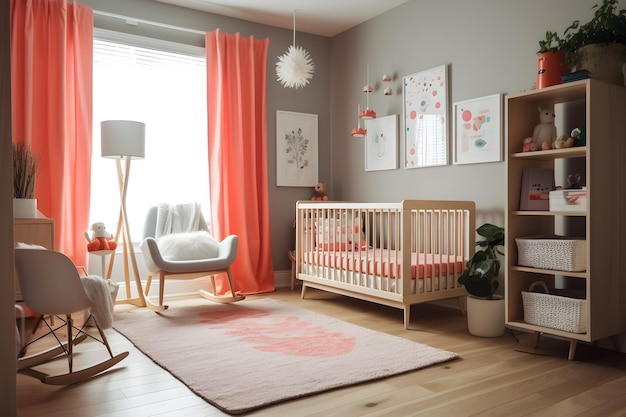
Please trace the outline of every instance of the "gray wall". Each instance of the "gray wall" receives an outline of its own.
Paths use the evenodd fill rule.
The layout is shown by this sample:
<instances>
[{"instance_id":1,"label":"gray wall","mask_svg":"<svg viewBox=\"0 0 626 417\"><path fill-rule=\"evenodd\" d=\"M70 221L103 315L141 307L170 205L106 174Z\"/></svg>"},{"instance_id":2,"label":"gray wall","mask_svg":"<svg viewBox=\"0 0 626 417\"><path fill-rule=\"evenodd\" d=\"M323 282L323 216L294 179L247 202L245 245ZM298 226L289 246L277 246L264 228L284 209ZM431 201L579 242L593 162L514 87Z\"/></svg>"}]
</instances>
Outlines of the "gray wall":
<instances>
[{"instance_id":1,"label":"gray wall","mask_svg":"<svg viewBox=\"0 0 626 417\"><path fill-rule=\"evenodd\" d=\"M476 226L488 221L503 225L506 200L505 162L368 172L364 171L364 144L362 139L351 138L350 132L356 123L356 105L366 103L362 88L366 81L366 68L369 63L370 83L377 88L370 95L369 104L380 116L398 114L402 120L402 76L448 64L449 103L500 93L505 95L535 88L537 42L544 38L547 29L561 34L576 18L585 24L593 15L592 7L600 0L454 0L428 1L413 0L331 39L332 80L330 93L332 110L331 195L337 199L359 201L399 201L403 199L455 199L476 201L477 210ZM381 91L386 87L381 81L383 73L394 73L394 96L384 96ZM402 129L400 125L399 140L400 163L403 155ZM626 9L626 0L620 0L618 9ZM623 346L626 334L620 334L620 340Z\"/></svg>"},{"instance_id":2,"label":"gray wall","mask_svg":"<svg viewBox=\"0 0 626 417\"><path fill-rule=\"evenodd\" d=\"M523 0L450 0L425 2L413 0L333 38L331 46L332 78L331 84L332 128L332 195L343 200L370 201L395 201L405 199L459 199L476 201L478 213L477 224L489 220L504 225L505 192L505 162L368 172L364 171L364 144L362 139L352 138L349 133L356 123L356 104L366 104L362 87L366 82L366 68L369 63L370 83L376 88L370 95L369 104L380 116L399 114L399 166L403 167L402 124L402 76L448 64L449 102L451 110L453 102L499 93L506 94L534 88L538 43L548 29L561 33L575 18L586 22L592 15L591 8L597 0ZM394 74L394 96L384 96L381 78L384 73ZM448 136L452 140L453 133L451 128Z\"/></svg>"}]
</instances>

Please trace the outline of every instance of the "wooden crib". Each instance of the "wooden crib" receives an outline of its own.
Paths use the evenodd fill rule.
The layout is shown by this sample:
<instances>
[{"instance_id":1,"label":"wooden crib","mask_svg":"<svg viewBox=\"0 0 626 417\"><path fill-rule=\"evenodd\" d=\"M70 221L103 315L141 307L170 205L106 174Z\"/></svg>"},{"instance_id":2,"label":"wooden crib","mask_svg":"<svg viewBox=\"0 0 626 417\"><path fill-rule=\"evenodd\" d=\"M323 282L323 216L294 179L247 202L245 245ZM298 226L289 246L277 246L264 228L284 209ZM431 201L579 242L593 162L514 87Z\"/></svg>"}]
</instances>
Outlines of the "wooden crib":
<instances>
[{"instance_id":1,"label":"wooden crib","mask_svg":"<svg viewBox=\"0 0 626 417\"><path fill-rule=\"evenodd\" d=\"M409 328L411 305L430 301L466 296L466 290L456 282L468 258L473 255L475 246L475 203L466 201L431 201L405 200L399 203L358 203L318 201L298 201L296 207L296 275L303 283L301 298L305 298L307 288L314 288L399 308L404 309L404 327Z\"/></svg>"}]
</instances>

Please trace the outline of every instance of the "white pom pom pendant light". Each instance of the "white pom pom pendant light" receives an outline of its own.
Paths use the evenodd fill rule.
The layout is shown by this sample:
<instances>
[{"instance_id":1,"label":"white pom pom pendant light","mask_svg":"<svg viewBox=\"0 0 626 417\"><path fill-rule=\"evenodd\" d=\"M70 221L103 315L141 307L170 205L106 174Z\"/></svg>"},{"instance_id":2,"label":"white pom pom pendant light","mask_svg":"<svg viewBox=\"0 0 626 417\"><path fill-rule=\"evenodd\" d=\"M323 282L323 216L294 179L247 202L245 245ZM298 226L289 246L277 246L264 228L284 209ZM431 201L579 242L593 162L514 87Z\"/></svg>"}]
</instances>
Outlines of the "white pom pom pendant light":
<instances>
[{"instance_id":1,"label":"white pom pom pendant light","mask_svg":"<svg viewBox=\"0 0 626 417\"><path fill-rule=\"evenodd\" d=\"M293 43L289 48L287 52L278 58L279 60L276 64L276 71L278 79L285 88L298 88L306 86L313 75L314 69L314 64L308 52L301 47L296 46L295 37L296 32L295 23L295 9L293 15L293 24L294 28L293 37Z\"/></svg>"}]
</instances>

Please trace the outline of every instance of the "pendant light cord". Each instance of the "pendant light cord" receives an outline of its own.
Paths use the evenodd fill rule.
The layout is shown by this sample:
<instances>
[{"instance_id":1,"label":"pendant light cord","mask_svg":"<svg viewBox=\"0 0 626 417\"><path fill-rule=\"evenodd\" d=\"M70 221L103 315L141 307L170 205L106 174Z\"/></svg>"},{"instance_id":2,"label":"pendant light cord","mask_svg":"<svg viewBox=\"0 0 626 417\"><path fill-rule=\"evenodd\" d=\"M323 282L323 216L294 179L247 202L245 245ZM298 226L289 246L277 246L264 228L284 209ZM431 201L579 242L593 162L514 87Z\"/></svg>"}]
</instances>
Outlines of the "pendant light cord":
<instances>
[{"instance_id":1,"label":"pendant light cord","mask_svg":"<svg viewBox=\"0 0 626 417\"><path fill-rule=\"evenodd\" d=\"M293 29L294 27L293 36L293 45L295 48L296 44L296 39L295 41L296 35L296 11L294 8L293 13Z\"/></svg>"},{"instance_id":2,"label":"pendant light cord","mask_svg":"<svg viewBox=\"0 0 626 417\"><path fill-rule=\"evenodd\" d=\"M368 89L368 91L366 91L366 104L368 111L369 109L369 64L367 64L366 70L367 82L366 86Z\"/></svg>"}]
</instances>

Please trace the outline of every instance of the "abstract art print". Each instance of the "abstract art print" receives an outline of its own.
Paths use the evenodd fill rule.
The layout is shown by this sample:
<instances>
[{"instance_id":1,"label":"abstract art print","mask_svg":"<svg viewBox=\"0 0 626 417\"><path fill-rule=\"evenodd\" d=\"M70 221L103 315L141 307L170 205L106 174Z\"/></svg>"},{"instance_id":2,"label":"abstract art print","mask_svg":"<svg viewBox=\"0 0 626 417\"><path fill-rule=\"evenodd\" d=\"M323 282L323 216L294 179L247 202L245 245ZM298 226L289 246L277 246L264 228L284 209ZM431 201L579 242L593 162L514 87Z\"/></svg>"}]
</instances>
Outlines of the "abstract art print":
<instances>
[{"instance_id":1,"label":"abstract art print","mask_svg":"<svg viewBox=\"0 0 626 417\"><path fill-rule=\"evenodd\" d=\"M466 164L502 161L502 144L501 107L502 99L500 94L488 96L470 100L454 103L454 164Z\"/></svg>"},{"instance_id":2,"label":"abstract art print","mask_svg":"<svg viewBox=\"0 0 626 417\"><path fill-rule=\"evenodd\" d=\"M403 77L403 95L405 142L405 149L404 168L412 168L446 165L448 164L448 96L447 67L445 65Z\"/></svg>"},{"instance_id":3,"label":"abstract art print","mask_svg":"<svg viewBox=\"0 0 626 417\"><path fill-rule=\"evenodd\" d=\"M365 170L370 171L398 169L397 156L397 115L391 115L365 121L366 132L365 142Z\"/></svg>"},{"instance_id":4,"label":"abstract art print","mask_svg":"<svg viewBox=\"0 0 626 417\"><path fill-rule=\"evenodd\" d=\"M311 187L318 183L318 116L314 114L299 113L279 110L276 114L276 130L277 168L277 186Z\"/></svg>"}]
</instances>

